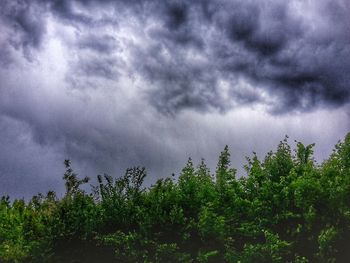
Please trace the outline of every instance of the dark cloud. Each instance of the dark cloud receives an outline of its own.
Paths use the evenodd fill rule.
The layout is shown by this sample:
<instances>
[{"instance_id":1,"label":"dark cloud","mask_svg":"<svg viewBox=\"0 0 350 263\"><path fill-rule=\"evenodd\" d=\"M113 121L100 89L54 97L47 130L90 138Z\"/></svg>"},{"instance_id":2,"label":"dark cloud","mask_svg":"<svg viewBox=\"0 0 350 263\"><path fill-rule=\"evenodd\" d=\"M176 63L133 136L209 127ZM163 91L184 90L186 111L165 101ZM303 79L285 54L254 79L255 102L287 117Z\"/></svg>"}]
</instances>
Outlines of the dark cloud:
<instances>
[{"instance_id":1,"label":"dark cloud","mask_svg":"<svg viewBox=\"0 0 350 263\"><path fill-rule=\"evenodd\" d=\"M95 35L87 35L89 36L84 36L78 39L78 48L83 49L89 49L98 53L106 54L110 55L113 52L118 48L118 40L112 36L108 35L101 35L103 36Z\"/></svg>"},{"instance_id":2,"label":"dark cloud","mask_svg":"<svg viewBox=\"0 0 350 263\"><path fill-rule=\"evenodd\" d=\"M1 182L0 191L0 195L11 194L11 198L29 198L30 196L39 192L44 192L50 189L56 189L62 191L60 180L61 174L64 168L61 163L63 156L57 153L52 149L45 148L32 142L31 135L31 129L26 123L1 115L0 118L0 142L1 146L0 163L0 178Z\"/></svg>"},{"instance_id":3,"label":"dark cloud","mask_svg":"<svg viewBox=\"0 0 350 263\"><path fill-rule=\"evenodd\" d=\"M288 4L276 0L263 3L259 1L222 1L218 2L208 1L101 1L48 1L39 0L31 2L27 1L5 2L5 7L2 12L2 18L14 31L7 40L14 48L22 47L27 54L31 48L39 48L45 33L45 11L50 11L67 24L75 25L80 24L79 31L98 28L134 21L142 27L137 29L148 37L144 46L136 45L133 53L129 54L134 64L129 65L128 70L147 78L152 85L149 95L151 104L163 112L176 112L182 109L191 108L201 110L230 107L247 102L266 103L258 98L245 100L234 96L240 88L235 81L230 83L232 103L223 103L217 82L222 78L231 79L244 78L262 92L266 92L277 101L276 105L270 105L272 112L307 111L326 105L334 106L346 103L349 99L349 90L346 83L349 83L349 39L344 37L348 32L349 19L347 13L349 7L344 1L321 1L310 16L324 20L326 25L308 24L309 21L294 13L302 11ZM77 47L81 50L89 50L102 54L109 54L117 50L120 42L117 37L97 31L77 38ZM99 76L111 79L115 73L111 60L95 58L83 58L77 72L83 72L91 76ZM9 60L10 54L6 48L2 51L3 63ZM108 15L97 15L98 10L113 10L113 15ZM191 53L202 57L198 62L194 62ZM161 52L166 52L167 60ZM153 26L156 20L157 26Z\"/></svg>"},{"instance_id":4,"label":"dark cloud","mask_svg":"<svg viewBox=\"0 0 350 263\"><path fill-rule=\"evenodd\" d=\"M162 113L173 115L181 109L192 108L202 111L208 111L210 107L221 108L225 108L225 102L216 91L216 76L208 74L210 65L202 65L196 66L187 64L180 51L177 56L169 60L167 57L167 49L160 46L158 48L153 46L153 50L147 49L144 54L140 50L134 52L138 54L135 58L141 59L140 65L138 65L137 70L142 73L145 78L149 80L149 84L152 88L147 90L147 96L152 104ZM137 64L136 60L134 63Z\"/></svg>"},{"instance_id":5,"label":"dark cloud","mask_svg":"<svg viewBox=\"0 0 350 263\"><path fill-rule=\"evenodd\" d=\"M73 75L68 75L68 79L73 82L75 87L79 86L77 84L78 78L83 78L88 79L92 77L97 77L107 79L117 79L118 75L119 75L117 66L121 63L119 59L114 55L120 51L119 42L115 37L108 35L97 36L95 35L78 36L77 47L79 51L79 60L72 66L72 70L76 73Z\"/></svg>"},{"instance_id":6,"label":"dark cloud","mask_svg":"<svg viewBox=\"0 0 350 263\"><path fill-rule=\"evenodd\" d=\"M255 52L261 56L272 56L284 48L286 48L287 42L293 40L297 36L300 25L289 19L285 6L276 6L272 5L271 9L265 10L259 9L259 7L255 5L248 5L236 9L231 15L225 25L228 36L233 43L239 42L242 43L247 50Z\"/></svg>"},{"instance_id":7,"label":"dark cloud","mask_svg":"<svg viewBox=\"0 0 350 263\"><path fill-rule=\"evenodd\" d=\"M96 77L100 77L106 79L115 79L118 77L118 73L115 68L116 62L114 59L108 58L100 58L92 59L90 58L86 59L82 58L78 63L76 66L75 77L83 77L87 78Z\"/></svg>"},{"instance_id":8,"label":"dark cloud","mask_svg":"<svg viewBox=\"0 0 350 263\"><path fill-rule=\"evenodd\" d=\"M7 153L0 152L0 176L14 174L12 179L7 179L2 189L16 189L15 183L24 173L28 174L18 187L29 185L31 189L37 189L32 180L40 172L38 166L45 160L44 173L49 173L50 167L55 171L53 177L57 178L63 158L70 158L87 173L116 172L132 165L145 165L157 176L169 175L181 166L189 155L211 158L211 167L215 167L216 156L226 143L230 143L233 131L234 143L241 155L248 154L259 141L280 140L290 127L292 131L305 127L291 128L288 123L296 112L311 116L322 109L337 109L341 112L348 110L350 95L350 22L348 1L336 0L305 1L255 0L240 1L224 0L163 1L159 0L31 0L2 0L0 14L0 142ZM329 131L327 147L336 141L348 126L348 122L334 121L333 128L343 123L342 129ZM55 185L52 177L37 177L38 185ZM287 128L271 126L280 118L287 121L283 122ZM251 108L262 109L257 118ZM261 129L263 139L252 136ZM305 117L301 123L310 123L311 117ZM330 123L335 114L324 118ZM339 118L350 118L343 114ZM310 131L308 137L317 132Z\"/></svg>"},{"instance_id":9,"label":"dark cloud","mask_svg":"<svg viewBox=\"0 0 350 263\"><path fill-rule=\"evenodd\" d=\"M166 11L166 16L167 20L166 23L168 27L175 30L180 28L180 27L185 25L188 20L188 8L185 3L174 3L169 6Z\"/></svg>"},{"instance_id":10,"label":"dark cloud","mask_svg":"<svg viewBox=\"0 0 350 263\"><path fill-rule=\"evenodd\" d=\"M3 31L2 35L6 35L6 39L2 39L2 52L1 58L7 62L11 62L10 54L10 49L13 48L17 50L21 49L28 60L32 59L32 49L38 49L42 42L46 30L45 11L45 6L38 5L34 2L14 0L16 1L1 1L0 20L2 24Z\"/></svg>"},{"instance_id":11,"label":"dark cloud","mask_svg":"<svg viewBox=\"0 0 350 263\"><path fill-rule=\"evenodd\" d=\"M93 23L93 17L75 11L73 7L73 4L77 2L74 1L64 0L56 0L52 1L48 1L50 8L50 9L53 13L54 14L58 16L62 19L67 23L71 24L74 23L81 23L85 24L90 25Z\"/></svg>"}]
</instances>

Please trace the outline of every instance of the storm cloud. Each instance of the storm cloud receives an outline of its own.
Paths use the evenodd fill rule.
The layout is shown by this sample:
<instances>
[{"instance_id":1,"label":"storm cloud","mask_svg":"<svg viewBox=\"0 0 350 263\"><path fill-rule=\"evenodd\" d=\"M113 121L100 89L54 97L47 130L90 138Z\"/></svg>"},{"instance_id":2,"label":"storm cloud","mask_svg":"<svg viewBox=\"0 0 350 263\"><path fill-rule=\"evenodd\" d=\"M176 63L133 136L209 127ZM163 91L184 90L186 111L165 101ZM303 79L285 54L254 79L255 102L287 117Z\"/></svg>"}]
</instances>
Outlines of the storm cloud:
<instances>
[{"instance_id":1,"label":"storm cloud","mask_svg":"<svg viewBox=\"0 0 350 263\"><path fill-rule=\"evenodd\" d=\"M275 113L312 110L320 106L341 106L349 101L349 72L350 68L349 33L350 20L347 15L349 8L347 1L323 1L304 3L297 1L286 3L282 1L150 1L38 1L4 1L4 7L1 14L5 36L4 42L3 61L9 61L9 45L15 49L21 49L26 56L30 58L31 50L39 48L45 37L47 20L50 15L59 22L75 28L76 53L89 51L77 66L80 73L108 78L113 78L113 59L100 59L104 55L110 56L115 52L115 61L125 51L121 46L127 49L128 66L122 69L125 74L135 74L145 79L152 88L147 91L150 103L162 112L173 114L182 109L191 108L202 111L213 109L226 110L237 104L253 103L259 102L269 106L270 110ZM242 100L236 95L242 93L238 78L253 85L256 90L253 99ZM224 98L220 84L220 79L228 83L228 99ZM118 32L132 30L121 37ZM269 98L262 98L258 93L266 93Z\"/></svg>"},{"instance_id":2,"label":"storm cloud","mask_svg":"<svg viewBox=\"0 0 350 263\"><path fill-rule=\"evenodd\" d=\"M54 185L62 167L62 159L70 158L80 166L82 173L119 172L131 165L145 165L153 174L154 179L179 170L188 156L207 158L213 168L216 156L226 143L238 149L236 165L243 161L243 156L253 150L268 151L286 132L299 139L308 141L321 132L311 128L307 131L302 128L314 118L315 127L322 128L322 123L330 123L324 129L326 140L314 139L321 143L318 155L322 159L333 144L349 130L350 68L350 3L344 0L294 1L266 0L232 1L186 1L134 0L130 1L94 0L0 0L0 131L2 148L7 149L0 153L0 177L7 178L0 191L21 193L24 185L15 187L17 181L28 182L33 178L49 186ZM39 176L41 162L45 173L52 169L53 175ZM258 140L259 135L266 140L264 146ZM38 190L33 183L28 193ZM257 130L264 131L254 135Z\"/></svg>"}]
</instances>

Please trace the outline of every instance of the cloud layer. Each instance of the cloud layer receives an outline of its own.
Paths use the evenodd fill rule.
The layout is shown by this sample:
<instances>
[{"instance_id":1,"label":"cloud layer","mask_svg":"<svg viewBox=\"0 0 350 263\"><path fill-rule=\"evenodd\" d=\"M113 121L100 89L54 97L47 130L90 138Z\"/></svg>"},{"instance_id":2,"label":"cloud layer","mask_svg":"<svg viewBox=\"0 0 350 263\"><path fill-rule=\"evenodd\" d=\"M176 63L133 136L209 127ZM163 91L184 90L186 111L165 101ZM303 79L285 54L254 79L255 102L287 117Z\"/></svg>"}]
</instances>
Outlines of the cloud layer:
<instances>
[{"instance_id":1,"label":"cloud layer","mask_svg":"<svg viewBox=\"0 0 350 263\"><path fill-rule=\"evenodd\" d=\"M348 15L349 5L347 1L311 1L307 2L293 1L286 3L282 1L186 1L81 1L37 1L4 1L4 7L1 13L3 32L1 62L8 63L11 59L11 51L20 49L28 59L33 59L33 52L41 47L47 33L47 20L52 20L64 26L69 26L73 32L72 39L64 39L78 53L77 70L74 74L82 77L93 76L111 79L118 77L118 70L126 74L133 74L147 82L146 92L150 103L163 113L175 113L180 110L188 108L204 111L211 109L227 110L238 104L261 103L267 105L275 113L287 112L292 110L307 111L318 107L343 105L349 101L349 77L350 59L349 42L350 20ZM247 92L239 79L255 87Z\"/></svg>"},{"instance_id":2,"label":"cloud layer","mask_svg":"<svg viewBox=\"0 0 350 263\"><path fill-rule=\"evenodd\" d=\"M314 117L315 126L323 130L327 140L320 140L322 151L319 156L324 157L331 145L349 129L350 67L350 5L346 0L294 1L267 0L263 1L166 1L148 0L144 1L80 0L2 0L0 14L0 120L2 143L6 148L6 153L1 153L0 177L14 176L0 191L15 192L15 183L22 177L29 181L39 172L39 162L46 162L45 171L52 167L54 175L37 177L45 184L52 186L61 168L61 158L73 158L82 168L82 172L115 172L132 165L146 165L158 177L179 169L188 155L215 158L223 145L231 143L242 152L237 157L253 150L267 150L286 133L308 140L313 136L320 136L320 131L303 129ZM257 137L269 138L271 134L271 142L264 144L258 141ZM18 168L12 160L19 160ZM259 129L263 134L254 134ZM326 128L322 123L330 123Z\"/></svg>"}]
</instances>

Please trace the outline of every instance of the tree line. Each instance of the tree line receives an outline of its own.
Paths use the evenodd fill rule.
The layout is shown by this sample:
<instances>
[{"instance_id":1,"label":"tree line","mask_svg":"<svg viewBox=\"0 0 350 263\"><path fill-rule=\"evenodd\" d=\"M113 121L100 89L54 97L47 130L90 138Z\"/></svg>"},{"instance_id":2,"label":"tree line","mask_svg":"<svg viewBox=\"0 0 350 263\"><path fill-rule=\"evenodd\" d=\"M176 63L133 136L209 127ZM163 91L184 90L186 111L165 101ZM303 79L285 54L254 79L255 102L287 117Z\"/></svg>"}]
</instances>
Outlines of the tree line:
<instances>
[{"instance_id":1,"label":"tree line","mask_svg":"<svg viewBox=\"0 0 350 263\"><path fill-rule=\"evenodd\" d=\"M80 178L73 170L69 160L64 161L66 170L63 177L66 191L61 199L52 191L34 196L28 201L21 199L12 201L8 196L2 197L0 203L0 262L54 262L146 262L239 262L243 263L256 262L328 262L349 262L350 258L350 133L337 144L327 160L318 165L313 158L314 144L306 145L299 142L293 151L286 138L280 142L276 150L270 152L261 160L254 154L248 158L245 167L248 176L237 178L236 170L231 168L229 150L227 145L220 155L215 173L211 174L203 159L197 166L189 159L178 178L162 178L149 188L143 185L146 174L145 168L136 167L128 169L122 177L114 177L105 174L97 176L97 183L88 193L80 187L89 182L89 178Z\"/></svg>"}]
</instances>

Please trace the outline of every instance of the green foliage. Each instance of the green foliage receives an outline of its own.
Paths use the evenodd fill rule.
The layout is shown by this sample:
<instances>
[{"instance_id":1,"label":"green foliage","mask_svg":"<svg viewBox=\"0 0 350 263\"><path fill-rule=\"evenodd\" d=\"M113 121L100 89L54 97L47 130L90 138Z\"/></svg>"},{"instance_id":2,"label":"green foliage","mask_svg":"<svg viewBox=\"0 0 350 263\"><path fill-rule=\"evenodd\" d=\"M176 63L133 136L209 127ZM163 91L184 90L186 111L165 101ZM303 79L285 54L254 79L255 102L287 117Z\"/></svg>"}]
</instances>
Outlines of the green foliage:
<instances>
[{"instance_id":1,"label":"green foliage","mask_svg":"<svg viewBox=\"0 0 350 263\"><path fill-rule=\"evenodd\" d=\"M106 175L97 177L98 184L89 193L83 186L90 181L87 177L81 179L74 173L69 160L64 161L66 169L63 177L67 191L62 199L58 199L54 192L48 192L46 196L39 194L28 201L20 200L10 201L10 197L2 197L0 201L0 262L8 263L31 262L170 262L293 262L297 263L316 262L347 262L350 257L350 154L350 133L338 143L328 160L318 166L313 158L314 143L306 146L297 141L295 151L288 145L288 136L279 144L275 152L270 151L262 161L254 154L248 158L245 167L247 176L236 179L236 170L230 167L230 154L227 145L220 154L215 174L211 174L203 159L196 167L190 158L177 179L171 178L161 179L147 189L143 185L146 174L145 168L129 168L124 175L116 178Z\"/></svg>"}]
</instances>

